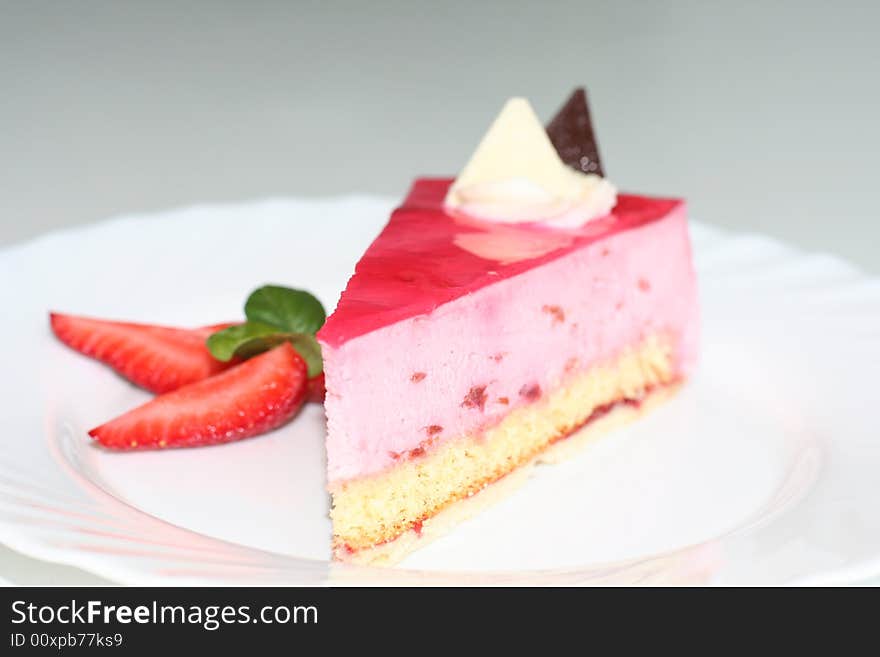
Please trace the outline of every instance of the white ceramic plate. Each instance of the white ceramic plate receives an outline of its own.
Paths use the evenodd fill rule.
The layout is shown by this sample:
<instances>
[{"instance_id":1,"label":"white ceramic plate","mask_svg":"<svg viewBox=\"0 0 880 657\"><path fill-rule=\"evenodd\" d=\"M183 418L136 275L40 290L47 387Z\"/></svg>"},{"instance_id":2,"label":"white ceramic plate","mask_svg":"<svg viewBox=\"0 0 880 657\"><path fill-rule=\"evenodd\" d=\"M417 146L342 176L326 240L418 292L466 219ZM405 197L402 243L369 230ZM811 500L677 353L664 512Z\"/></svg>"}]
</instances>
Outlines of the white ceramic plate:
<instances>
[{"instance_id":1,"label":"white ceramic plate","mask_svg":"<svg viewBox=\"0 0 880 657\"><path fill-rule=\"evenodd\" d=\"M353 583L759 583L851 581L880 574L880 435L876 422L880 360L880 284L833 257L804 254L762 236L734 236L697 224L692 226L703 305L703 359L699 372L676 399L639 422L598 441L568 463L543 467L513 496L390 570L343 567L328 564L330 528L324 489L323 416L320 407L309 406L293 423L267 436L219 447L151 453L107 453L91 446L86 430L149 398L101 366L66 349L53 339L47 325L48 310L185 326L237 319L248 291L267 281L308 287L332 308L359 255L386 220L391 201L359 197L325 200L277 200L239 205L203 206L147 216L129 217L52 235L0 253L3 371L0 381L3 427L0 433L0 540L33 557L76 565L121 583Z\"/></svg>"}]
</instances>

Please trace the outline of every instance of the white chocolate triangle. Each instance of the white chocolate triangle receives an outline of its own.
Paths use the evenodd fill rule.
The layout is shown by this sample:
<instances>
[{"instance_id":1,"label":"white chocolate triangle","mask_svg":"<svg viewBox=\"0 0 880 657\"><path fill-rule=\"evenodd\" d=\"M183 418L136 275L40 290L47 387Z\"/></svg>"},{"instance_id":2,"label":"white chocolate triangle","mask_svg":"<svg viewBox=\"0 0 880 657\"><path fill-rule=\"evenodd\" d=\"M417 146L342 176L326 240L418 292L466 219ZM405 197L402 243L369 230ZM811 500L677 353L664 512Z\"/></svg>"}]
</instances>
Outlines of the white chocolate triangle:
<instances>
[{"instance_id":1,"label":"white chocolate triangle","mask_svg":"<svg viewBox=\"0 0 880 657\"><path fill-rule=\"evenodd\" d=\"M523 181L534 187L540 188L546 196L559 200L575 198L580 190L576 175L560 159L545 130L528 101L523 98L512 98L507 102L482 139L476 150L451 187L446 198L447 204L456 206L460 203L459 192L467 188L483 189L495 188L497 184L513 181Z\"/></svg>"}]
</instances>

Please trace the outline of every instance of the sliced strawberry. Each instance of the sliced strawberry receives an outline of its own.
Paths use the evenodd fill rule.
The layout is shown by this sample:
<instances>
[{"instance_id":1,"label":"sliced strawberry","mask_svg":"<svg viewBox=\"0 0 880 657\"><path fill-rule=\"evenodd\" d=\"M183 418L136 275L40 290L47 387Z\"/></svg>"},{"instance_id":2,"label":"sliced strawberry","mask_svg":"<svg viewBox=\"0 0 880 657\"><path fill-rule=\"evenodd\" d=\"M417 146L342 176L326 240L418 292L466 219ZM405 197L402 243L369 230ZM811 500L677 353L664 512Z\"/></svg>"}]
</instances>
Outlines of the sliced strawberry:
<instances>
[{"instance_id":1,"label":"sliced strawberry","mask_svg":"<svg viewBox=\"0 0 880 657\"><path fill-rule=\"evenodd\" d=\"M325 389L325 379L324 374L323 372L307 380L307 401L312 403L323 404L326 392Z\"/></svg>"},{"instance_id":2,"label":"sliced strawberry","mask_svg":"<svg viewBox=\"0 0 880 657\"><path fill-rule=\"evenodd\" d=\"M204 379L228 368L233 363L223 363L213 358L205 345L206 338L214 332L231 324L225 324L194 329L183 329L142 324L99 320L90 318L50 313L51 328L57 337L68 346L83 354L94 358L110 366L121 375L139 386L156 393L168 392L190 383Z\"/></svg>"},{"instance_id":3,"label":"sliced strawberry","mask_svg":"<svg viewBox=\"0 0 880 657\"><path fill-rule=\"evenodd\" d=\"M223 323L212 325L191 329L200 333L204 335L206 339L212 334L221 330L228 328L232 326L236 326L240 324L240 322L227 322Z\"/></svg>"},{"instance_id":4,"label":"sliced strawberry","mask_svg":"<svg viewBox=\"0 0 880 657\"><path fill-rule=\"evenodd\" d=\"M202 446L238 440L270 431L292 418L303 403L306 395L307 367L304 361L288 342L214 376L160 396L133 410L90 431L90 435L105 447L116 449L139 449Z\"/></svg>"}]
</instances>

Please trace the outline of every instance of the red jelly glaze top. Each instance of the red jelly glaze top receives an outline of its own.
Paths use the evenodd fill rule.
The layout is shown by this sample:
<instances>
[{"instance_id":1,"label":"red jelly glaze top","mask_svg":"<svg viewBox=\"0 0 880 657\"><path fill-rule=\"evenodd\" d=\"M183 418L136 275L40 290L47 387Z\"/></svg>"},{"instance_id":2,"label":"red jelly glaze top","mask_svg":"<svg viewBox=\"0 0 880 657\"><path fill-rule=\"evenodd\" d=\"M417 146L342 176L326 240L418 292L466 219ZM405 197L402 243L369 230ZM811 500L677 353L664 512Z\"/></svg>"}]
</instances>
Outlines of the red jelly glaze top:
<instances>
[{"instance_id":1,"label":"red jelly glaze top","mask_svg":"<svg viewBox=\"0 0 880 657\"><path fill-rule=\"evenodd\" d=\"M666 215L682 201L621 194L612 213L576 229L568 230L551 229L536 225L511 225L482 222L452 215L444 210L443 201L452 179L425 178L416 180L402 206L393 212L389 222L360 260L335 310L318 334L319 339L331 347L338 347L351 339L402 320L429 313L442 304L545 263L605 237L655 221ZM546 241L549 246L518 258L500 259L476 255L475 250L462 247L473 241Z\"/></svg>"}]
</instances>

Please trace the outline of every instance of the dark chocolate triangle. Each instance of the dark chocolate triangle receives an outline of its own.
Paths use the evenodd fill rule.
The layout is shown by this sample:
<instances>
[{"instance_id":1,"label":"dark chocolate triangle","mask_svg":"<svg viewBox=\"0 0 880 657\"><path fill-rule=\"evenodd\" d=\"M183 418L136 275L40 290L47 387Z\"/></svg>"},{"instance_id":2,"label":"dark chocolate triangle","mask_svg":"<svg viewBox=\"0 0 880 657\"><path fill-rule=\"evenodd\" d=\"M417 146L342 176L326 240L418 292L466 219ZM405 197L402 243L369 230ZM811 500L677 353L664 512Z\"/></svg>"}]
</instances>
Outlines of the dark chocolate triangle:
<instances>
[{"instance_id":1,"label":"dark chocolate triangle","mask_svg":"<svg viewBox=\"0 0 880 657\"><path fill-rule=\"evenodd\" d=\"M586 173L594 173L604 177L604 173L599 155L598 148L590 116L585 89L581 87L574 90L566 102L546 127L548 135L563 162L572 167Z\"/></svg>"}]
</instances>

